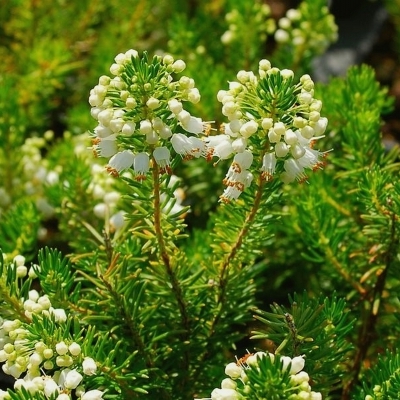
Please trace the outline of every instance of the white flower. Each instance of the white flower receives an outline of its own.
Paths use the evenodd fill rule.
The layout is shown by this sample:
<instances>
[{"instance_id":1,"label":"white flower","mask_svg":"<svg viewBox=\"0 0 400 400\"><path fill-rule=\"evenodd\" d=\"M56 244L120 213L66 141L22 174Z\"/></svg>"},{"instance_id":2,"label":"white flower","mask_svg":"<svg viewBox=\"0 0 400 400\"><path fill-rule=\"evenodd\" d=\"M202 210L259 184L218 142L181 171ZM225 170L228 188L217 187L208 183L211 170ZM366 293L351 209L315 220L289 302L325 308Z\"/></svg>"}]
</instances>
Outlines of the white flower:
<instances>
[{"instance_id":1,"label":"white flower","mask_svg":"<svg viewBox=\"0 0 400 400\"><path fill-rule=\"evenodd\" d=\"M150 121L148 120L143 120L141 121L140 122L140 126L139 130L141 134L145 135L149 134L153 131L153 127Z\"/></svg>"},{"instance_id":2,"label":"white flower","mask_svg":"<svg viewBox=\"0 0 400 400\"><path fill-rule=\"evenodd\" d=\"M247 141L248 140L243 137L239 137L232 142L232 148L234 152L240 153L244 152L246 148L248 143Z\"/></svg>"},{"instance_id":3,"label":"white flower","mask_svg":"<svg viewBox=\"0 0 400 400\"><path fill-rule=\"evenodd\" d=\"M211 136L207 138L207 143L210 150L211 156L216 156L222 159L226 159L232 154L233 150L231 141L229 135L217 135L215 136Z\"/></svg>"},{"instance_id":4,"label":"white flower","mask_svg":"<svg viewBox=\"0 0 400 400\"><path fill-rule=\"evenodd\" d=\"M244 151L235 155L233 162L238 164L239 165L241 170L247 169L250 168L251 165L253 161L253 155L251 151L247 150Z\"/></svg>"},{"instance_id":5,"label":"white flower","mask_svg":"<svg viewBox=\"0 0 400 400\"><path fill-rule=\"evenodd\" d=\"M67 354L68 350L68 346L66 345L64 341L60 341L62 342L57 343L55 347L57 354L62 355L63 355Z\"/></svg>"},{"instance_id":6,"label":"white flower","mask_svg":"<svg viewBox=\"0 0 400 400\"><path fill-rule=\"evenodd\" d=\"M281 176L283 179L285 183L289 183L295 181L293 180L298 180L299 182L303 182L307 180L307 177L304 172L304 167L301 166L298 161L293 159L294 158L290 158L284 161L284 166L285 172Z\"/></svg>"},{"instance_id":7,"label":"white flower","mask_svg":"<svg viewBox=\"0 0 400 400\"><path fill-rule=\"evenodd\" d=\"M292 359L291 364L290 373L291 375L299 373L304 367L305 363L304 357L302 356L297 356Z\"/></svg>"},{"instance_id":8,"label":"white flower","mask_svg":"<svg viewBox=\"0 0 400 400\"><path fill-rule=\"evenodd\" d=\"M200 101L201 97L201 96L198 89L197 88L194 88L190 89L187 95L188 101L189 101L194 104L196 104Z\"/></svg>"},{"instance_id":9,"label":"white flower","mask_svg":"<svg viewBox=\"0 0 400 400\"><path fill-rule=\"evenodd\" d=\"M171 137L172 136L172 132L170 127L164 124L158 132L160 137L163 139L167 139Z\"/></svg>"},{"instance_id":10,"label":"white flower","mask_svg":"<svg viewBox=\"0 0 400 400\"><path fill-rule=\"evenodd\" d=\"M321 117L313 126L315 136L316 135L323 135L323 134L325 131L328 123L328 119L325 117Z\"/></svg>"},{"instance_id":11,"label":"white flower","mask_svg":"<svg viewBox=\"0 0 400 400\"><path fill-rule=\"evenodd\" d=\"M18 255L14 257L13 261L17 267L19 266L23 266L25 263L25 257L21 255Z\"/></svg>"},{"instance_id":12,"label":"white flower","mask_svg":"<svg viewBox=\"0 0 400 400\"><path fill-rule=\"evenodd\" d=\"M278 142L275 146L275 151L276 157L280 158L284 158L288 154L290 149L285 142Z\"/></svg>"},{"instance_id":13,"label":"white flower","mask_svg":"<svg viewBox=\"0 0 400 400\"><path fill-rule=\"evenodd\" d=\"M292 79L294 76L294 72L292 70L288 69L282 69L280 72L282 77L284 80L288 79Z\"/></svg>"},{"instance_id":14,"label":"white flower","mask_svg":"<svg viewBox=\"0 0 400 400\"><path fill-rule=\"evenodd\" d=\"M262 172L262 176L266 181L270 181L272 178L275 172L276 164L276 157L274 153L266 153L263 157L263 161L261 170Z\"/></svg>"},{"instance_id":15,"label":"white flower","mask_svg":"<svg viewBox=\"0 0 400 400\"><path fill-rule=\"evenodd\" d=\"M298 141L297 134L290 129L289 129L284 132L284 139L287 144L292 145L296 144Z\"/></svg>"},{"instance_id":16,"label":"white flower","mask_svg":"<svg viewBox=\"0 0 400 400\"><path fill-rule=\"evenodd\" d=\"M68 394L64 393L61 393L61 395L60 393L56 399L57 400L71 400L71 398Z\"/></svg>"},{"instance_id":17,"label":"white flower","mask_svg":"<svg viewBox=\"0 0 400 400\"><path fill-rule=\"evenodd\" d=\"M30 355L29 360L29 361L32 366L36 366L36 367L40 365L43 359L41 355L36 352L34 352Z\"/></svg>"},{"instance_id":18,"label":"white flower","mask_svg":"<svg viewBox=\"0 0 400 400\"><path fill-rule=\"evenodd\" d=\"M81 352L81 348L79 344L75 342L74 342L70 344L68 348L71 355L76 356L80 354Z\"/></svg>"},{"instance_id":19,"label":"white flower","mask_svg":"<svg viewBox=\"0 0 400 400\"><path fill-rule=\"evenodd\" d=\"M276 41L276 42L281 43L285 43L289 41L290 37L289 33L285 30L281 29L277 29L279 30L276 30L274 37Z\"/></svg>"},{"instance_id":20,"label":"white flower","mask_svg":"<svg viewBox=\"0 0 400 400\"><path fill-rule=\"evenodd\" d=\"M82 363L83 373L86 375L92 375L96 374L97 368L96 362L91 358L86 356Z\"/></svg>"},{"instance_id":21,"label":"white flower","mask_svg":"<svg viewBox=\"0 0 400 400\"><path fill-rule=\"evenodd\" d=\"M50 314L54 315L55 322L61 323L59 322L64 322L67 320L67 316L65 310L60 308L55 309L52 307L49 308ZM59 354L61 355L60 352Z\"/></svg>"},{"instance_id":22,"label":"white flower","mask_svg":"<svg viewBox=\"0 0 400 400\"><path fill-rule=\"evenodd\" d=\"M135 158L134 154L129 150L124 150L124 151L116 153L109 161L109 162L106 168L109 173L114 176L118 176L121 171L128 168L132 166Z\"/></svg>"},{"instance_id":23,"label":"white flower","mask_svg":"<svg viewBox=\"0 0 400 400\"><path fill-rule=\"evenodd\" d=\"M190 118L181 123L182 127L189 133L198 134L204 131L204 125L202 119L196 117L190 116Z\"/></svg>"},{"instance_id":24,"label":"white flower","mask_svg":"<svg viewBox=\"0 0 400 400\"><path fill-rule=\"evenodd\" d=\"M96 152L102 157L110 157L114 155L118 150L118 147L116 141L117 136L116 134L112 134L103 138L99 137L93 139L93 147Z\"/></svg>"},{"instance_id":25,"label":"white flower","mask_svg":"<svg viewBox=\"0 0 400 400\"><path fill-rule=\"evenodd\" d=\"M226 378L222 380L221 384L221 388L224 389L234 389L234 391L237 387L237 383L233 380L230 378Z\"/></svg>"},{"instance_id":26,"label":"white flower","mask_svg":"<svg viewBox=\"0 0 400 400\"><path fill-rule=\"evenodd\" d=\"M320 157L326 155L326 153L325 152L321 152L317 150L311 149L313 148L304 147L304 153L302 157L300 157L297 161L300 166L304 168L308 168L313 170L314 171L320 169L324 166L324 162L319 160Z\"/></svg>"},{"instance_id":27,"label":"white flower","mask_svg":"<svg viewBox=\"0 0 400 400\"><path fill-rule=\"evenodd\" d=\"M227 365L225 368L225 374L229 376L230 378L235 379L239 378L241 376L242 368L235 363L233 362L232 362L228 364Z\"/></svg>"},{"instance_id":28,"label":"white flower","mask_svg":"<svg viewBox=\"0 0 400 400\"><path fill-rule=\"evenodd\" d=\"M141 181L145 179L150 167L150 161L149 156L146 152L141 152L134 156L133 165L133 166L135 173L135 179L139 181Z\"/></svg>"},{"instance_id":29,"label":"white flower","mask_svg":"<svg viewBox=\"0 0 400 400\"><path fill-rule=\"evenodd\" d=\"M75 370L71 370L66 374L64 384L63 386L68 389L74 389L79 385L83 378L83 377L79 372Z\"/></svg>"},{"instance_id":30,"label":"white flower","mask_svg":"<svg viewBox=\"0 0 400 400\"><path fill-rule=\"evenodd\" d=\"M322 394L319 392L317 392L311 391L310 396L310 400L322 400Z\"/></svg>"},{"instance_id":31,"label":"white flower","mask_svg":"<svg viewBox=\"0 0 400 400\"><path fill-rule=\"evenodd\" d=\"M173 114L177 115L183 110L182 103L176 99L172 99L168 101L168 107Z\"/></svg>"},{"instance_id":32,"label":"white flower","mask_svg":"<svg viewBox=\"0 0 400 400\"><path fill-rule=\"evenodd\" d=\"M134 133L136 125L135 122L131 121L126 121L122 127L121 132L122 134L126 136L130 136Z\"/></svg>"},{"instance_id":33,"label":"white flower","mask_svg":"<svg viewBox=\"0 0 400 400\"><path fill-rule=\"evenodd\" d=\"M226 388L222 389L217 388L212 391L211 395L211 399L214 400L236 400L240 398L240 394L233 389L230 389Z\"/></svg>"},{"instance_id":34,"label":"white flower","mask_svg":"<svg viewBox=\"0 0 400 400\"><path fill-rule=\"evenodd\" d=\"M94 215L99 218L104 218L106 214L108 208L106 204L104 203L99 203L95 205L93 209Z\"/></svg>"},{"instance_id":35,"label":"white flower","mask_svg":"<svg viewBox=\"0 0 400 400\"><path fill-rule=\"evenodd\" d=\"M25 265L21 265L23 266L18 266L16 270L16 274L18 278L24 278L26 275L27 277L28 269Z\"/></svg>"},{"instance_id":36,"label":"white flower","mask_svg":"<svg viewBox=\"0 0 400 400\"><path fill-rule=\"evenodd\" d=\"M113 134L113 131L108 127L103 126L105 125L100 124L96 126L96 127L94 130L95 135L100 138L104 138L109 136Z\"/></svg>"},{"instance_id":37,"label":"white flower","mask_svg":"<svg viewBox=\"0 0 400 400\"><path fill-rule=\"evenodd\" d=\"M275 130L271 128L268 132L268 138L271 144L272 143L276 143L280 141L280 137L282 137L274 131Z\"/></svg>"},{"instance_id":38,"label":"white flower","mask_svg":"<svg viewBox=\"0 0 400 400\"><path fill-rule=\"evenodd\" d=\"M170 166L170 152L168 148L164 146L160 147L156 147L153 152L153 155L156 162L160 167L162 173L171 171L170 170L169 164Z\"/></svg>"},{"instance_id":39,"label":"white flower","mask_svg":"<svg viewBox=\"0 0 400 400\"><path fill-rule=\"evenodd\" d=\"M105 392L95 389L97 390L91 390L85 393L81 396L81 400L101 400L104 393Z\"/></svg>"},{"instance_id":40,"label":"white flower","mask_svg":"<svg viewBox=\"0 0 400 400\"><path fill-rule=\"evenodd\" d=\"M110 228L111 228L115 231L123 227L124 223L125 223L125 219L124 217L126 213L123 211L119 211L111 216L109 220Z\"/></svg>"},{"instance_id":41,"label":"white flower","mask_svg":"<svg viewBox=\"0 0 400 400\"><path fill-rule=\"evenodd\" d=\"M253 120L251 120L246 122L241 126L239 131L241 135L245 138L247 138L249 137L256 132L257 132L258 126L258 124Z\"/></svg>"},{"instance_id":42,"label":"white flower","mask_svg":"<svg viewBox=\"0 0 400 400\"><path fill-rule=\"evenodd\" d=\"M149 107L152 111L160 106L160 100L156 98L152 97L151 97L147 100L146 104L148 108Z\"/></svg>"},{"instance_id":43,"label":"white flower","mask_svg":"<svg viewBox=\"0 0 400 400\"><path fill-rule=\"evenodd\" d=\"M206 150L206 146L204 142L196 137L188 137L181 133L177 133L172 135L171 139L171 143L173 148L177 154L181 155L183 158L187 159L194 158L192 157L198 158L205 155Z\"/></svg>"},{"instance_id":44,"label":"white flower","mask_svg":"<svg viewBox=\"0 0 400 400\"><path fill-rule=\"evenodd\" d=\"M172 63L172 68L175 73L179 73L183 71L186 67L186 65L184 61L179 59Z\"/></svg>"},{"instance_id":45,"label":"white flower","mask_svg":"<svg viewBox=\"0 0 400 400\"><path fill-rule=\"evenodd\" d=\"M60 389L58 385L52 378L48 377L47 376L44 380L44 386L43 390L47 398L48 397L49 398L50 397L60 390Z\"/></svg>"},{"instance_id":46,"label":"white flower","mask_svg":"<svg viewBox=\"0 0 400 400\"><path fill-rule=\"evenodd\" d=\"M146 139L145 139L148 144L155 144L157 143L159 138L157 132L153 130L152 130L146 134Z\"/></svg>"}]
</instances>

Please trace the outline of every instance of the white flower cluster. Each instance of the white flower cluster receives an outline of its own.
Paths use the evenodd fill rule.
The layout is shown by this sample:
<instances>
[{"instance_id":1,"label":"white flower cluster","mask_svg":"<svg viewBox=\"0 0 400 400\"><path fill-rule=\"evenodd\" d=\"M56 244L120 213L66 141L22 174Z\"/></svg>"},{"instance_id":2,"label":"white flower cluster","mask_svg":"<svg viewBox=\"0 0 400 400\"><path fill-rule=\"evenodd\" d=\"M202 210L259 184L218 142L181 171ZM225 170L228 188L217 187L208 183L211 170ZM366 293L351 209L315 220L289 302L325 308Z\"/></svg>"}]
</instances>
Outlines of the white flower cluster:
<instances>
[{"instance_id":1,"label":"white flower cluster","mask_svg":"<svg viewBox=\"0 0 400 400\"><path fill-rule=\"evenodd\" d=\"M266 181L270 181L278 171L282 182L289 183L295 180L302 182L307 180L306 169L315 171L322 168L324 163L319 159L326 154L313 148L316 141L322 137L327 125L328 120L320 115L322 102L314 97L314 84L309 75L303 75L297 84L293 83L294 75L292 70L273 68L268 60L260 60L259 65L259 76L247 71L238 71L237 80L229 83L229 90L219 90L217 97L222 104L222 112L230 121L224 125L224 134L209 138L217 144L215 150L221 158L228 158L232 154L236 154L224 181L226 188L220 200L226 202L237 198L252 181L251 169L261 173L261 177ZM251 168L254 150L260 156L259 165Z\"/></svg>"},{"instance_id":2,"label":"white flower cluster","mask_svg":"<svg viewBox=\"0 0 400 400\"><path fill-rule=\"evenodd\" d=\"M337 27L332 16L329 12L328 7L318 8L319 19L314 23L310 22L312 12L309 4L304 3L297 9L291 9L287 10L286 15L278 20L278 28L274 33L275 40L279 43L289 43L302 52L305 46L318 54L322 54L331 43L337 40Z\"/></svg>"},{"instance_id":3,"label":"white flower cluster","mask_svg":"<svg viewBox=\"0 0 400 400\"><path fill-rule=\"evenodd\" d=\"M70 338L55 342L53 337L41 340L33 340L29 329L19 320L4 320L0 318L0 360L3 372L16 378L13 389L17 391L23 388L31 394L42 393L46 399L67 400L74 398L85 400L101 400L104 392L97 389L86 391L83 382L84 376L96 375L97 367L95 360L84 355L79 344ZM49 299L46 295L42 296L35 290L30 290L28 299L24 301L25 314L29 319L34 314L41 318L53 318L56 324L62 324L68 319L65 310L53 308ZM0 399L11 399L10 395L6 392L0 390Z\"/></svg>"},{"instance_id":4,"label":"white flower cluster","mask_svg":"<svg viewBox=\"0 0 400 400\"><path fill-rule=\"evenodd\" d=\"M7 269L10 268L16 269L16 277L20 279L22 279L28 277L31 279L35 279L37 276L35 270L35 269L40 268L36 265L28 268L25 264L26 264L26 260L24 256L19 254L13 258L12 263L7 263L5 264ZM3 253L2 256L5 261L7 261L7 255Z\"/></svg>"},{"instance_id":5,"label":"white flower cluster","mask_svg":"<svg viewBox=\"0 0 400 400\"><path fill-rule=\"evenodd\" d=\"M18 152L20 159L18 160L21 170L19 174L13 174L11 184L13 188L19 188L15 191L13 199L5 187L0 186L0 209L9 207L16 199L17 195L23 197L27 195L35 201L37 208L45 218L51 217L54 213L54 209L45 196L44 190L44 186L51 186L57 184L59 179L60 166L54 167L49 166L48 160L43 159L41 152L53 138L54 133L51 131L45 131L42 137L31 137L27 138L20 148Z\"/></svg>"},{"instance_id":6,"label":"white flower cluster","mask_svg":"<svg viewBox=\"0 0 400 400\"><path fill-rule=\"evenodd\" d=\"M113 77L101 76L98 84L90 91L89 102L92 107L91 114L99 123L94 130L93 149L97 156L110 158L106 169L112 176L118 176L121 171L133 167L136 180L140 181L145 179L151 165L151 159L158 164L162 173L170 171L170 150L174 145L174 132L179 126L189 133L198 134L202 132L206 126L201 119L193 116L183 108L183 102L187 101L194 104L200 101L200 95L193 79L183 75L177 82L173 80L172 74L182 72L186 66L182 60L174 60L171 56L167 55L162 58L156 56L150 64L145 54L141 59L136 50L130 50L125 53L118 54L110 69Z\"/></svg>"},{"instance_id":7,"label":"white flower cluster","mask_svg":"<svg viewBox=\"0 0 400 400\"><path fill-rule=\"evenodd\" d=\"M216 388L212 391L210 400L238 400L246 398L246 394L252 391L250 383L251 376L250 369L258 369L260 372L260 364L263 357L269 357L273 363L276 355L266 352L256 352L258 353L248 355L243 362L239 359L237 363L230 363L225 367L225 372L228 377L222 380L221 388ZM300 400L322 400L321 393L312 391L309 382L309 375L303 370L305 363L304 357L301 356L292 358L285 356L280 356L280 374L288 370L290 377L289 385L285 384L282 385L282 390L285 394L281 399ZM258 385L260 391L264 390L268 390ZM260 392L260 397L265 396L265 392ZM277 380L275 380L275 385L274 390L277 390L276 384Z\"/></svg>"},{"instance_id":8,"label":"white flower cluster","mask_svg":"<svg viewBox=\"0 0 400 400\"><path fill-rule=\"evenodd\" d=\"M237 9L234 9L226 14L225 19L228 24L228 28L221 37L221 42L226 45L230 45L235 41L241 39L242 41L243 33L243 28L247 26L249 20L252 20L252 33L258 37L260 42L266 40L268 34L272 34L276 28L276 24L274 19L271 15L271 10L268 4L256 1L248 4L252 6L247 11L252 15L245 14Z\"/></svg>"}]
</instances>

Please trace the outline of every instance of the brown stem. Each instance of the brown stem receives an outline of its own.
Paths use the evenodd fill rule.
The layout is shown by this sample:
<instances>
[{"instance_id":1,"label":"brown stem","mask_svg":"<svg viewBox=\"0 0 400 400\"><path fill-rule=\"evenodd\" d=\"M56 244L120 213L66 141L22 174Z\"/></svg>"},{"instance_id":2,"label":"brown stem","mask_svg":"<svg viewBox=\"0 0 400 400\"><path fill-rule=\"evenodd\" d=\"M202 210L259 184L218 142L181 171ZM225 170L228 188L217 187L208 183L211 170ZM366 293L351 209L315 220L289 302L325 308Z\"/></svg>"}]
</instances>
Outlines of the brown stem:
<instances>
[{"instance_id":1,"label":"brown stem","mask_svg":"<svg viewBox=\"0 0 400 400\"><path fill-rule=\"evenodd\" d=\"M397 253L396 249L398 245L398 238L396 238L396 231L395 226L396 216L393 212L391 216L391 223L390 244L385 254L385 267L381 273L379 274L369 300L369 308L361 326L360 331L355 359L352 370L352 378L344 387L342 395L342 400L350 400L352 391L359 382L359 376L363 362L375 336L375 329L377 323L380 303L385 286L388 271L391 266Z\"/></svg>"},{"instance_id":2,"label":"brown stem","mask_svg":"<svg viewBox=\"0 0 400 400\"><path fill-rule=\"evenodd\" d=\"M240 249L243 243L245 237L249 231L256 216L262 197L263 187L265 183L260 173L258 180L258 186L253 205L246 218L234 244L232 246L229 253L225 257L220 269L219 277L219 285L220 291L218 296L217 305L221 305L224 303L228 281L228 275L229 265ZM219 307L219 311L212 323L210 330L210 337L212 337L222 315L222 307Z\"/></svg>"},{"instance_id":3,"label":"brown stem","mask_svg":"<svg viewBox=\"0 0 400 400\"><path fill-rule=\"evenodd\" d=\"M190 335L190 319L187 311L187 307L183 293L182 288L174 271L164 238L161 222L161 216L162 218L160 195L161 194L159 177L160 173L159 166L153 158L153 166L152 170L154 187L153 186L154 202L154 226L159 249L160 255L170 281L175 298L177 302L180 314L182 327L183 327L185 331L181 336L182 342L188 342ZM181 366L182 371L187 371L189 367L189 356L188 351L183 351L183 363ZM181 386L184 387L187 379L183 378L181 381Z\"/></svg>"}]
</instances>

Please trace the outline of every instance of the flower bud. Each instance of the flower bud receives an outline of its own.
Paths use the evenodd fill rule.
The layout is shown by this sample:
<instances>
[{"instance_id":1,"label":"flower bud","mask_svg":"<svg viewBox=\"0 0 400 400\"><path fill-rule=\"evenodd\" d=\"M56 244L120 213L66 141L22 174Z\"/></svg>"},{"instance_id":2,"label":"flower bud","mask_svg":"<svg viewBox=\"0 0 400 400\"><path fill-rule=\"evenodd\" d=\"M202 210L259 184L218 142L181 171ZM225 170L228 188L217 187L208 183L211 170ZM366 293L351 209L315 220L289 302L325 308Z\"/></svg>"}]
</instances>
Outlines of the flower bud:
<instances>
[{"instance_id":1,"label":"flower bud","mask_svg":"<svg viewBox=\"0 0 400 400\"><path fill-rule=\"evenodd\" d=\"M225 369L225 374L229 376L230 378L235 379L239 378L241 376L242 368L235 363L233 362L227 365Z\"/></svg>"},{"instance_id":2,"label":"flower bud","mask_svg":"<svg viewBox=\"0 0 400 400\"><path fill-rule=\"evenodd\" d=\"M85 357L85 358L82 363L83 373L86 375L93 375L96 373L97 367L96 363L95 363L94 359L93 359L89 357Z\"/></svg>"},{"instance_id":3,"label":"flower bud","mask_svg":"<svg viewBox=\"0 0 400 400\"><path fill-rule=\"evenodd\" d=\"M101 400L104 393L104 392L101 391L96 389L97 390L91 390L87 392L82 395L81 400Z\"/></svg>"}]
</instances>

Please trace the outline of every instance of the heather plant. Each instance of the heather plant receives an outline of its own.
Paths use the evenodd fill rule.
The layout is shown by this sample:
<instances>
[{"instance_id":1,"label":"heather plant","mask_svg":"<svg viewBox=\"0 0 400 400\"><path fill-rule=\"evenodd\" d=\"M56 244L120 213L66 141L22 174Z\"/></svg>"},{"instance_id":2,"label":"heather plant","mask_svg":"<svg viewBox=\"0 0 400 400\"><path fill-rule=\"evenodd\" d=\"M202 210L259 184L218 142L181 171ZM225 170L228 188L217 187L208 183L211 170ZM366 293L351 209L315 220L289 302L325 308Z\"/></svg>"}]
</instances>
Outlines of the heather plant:
<instances>
[{"instance_id":1,"label":"heather plant","mask_svg":"<svg viewBox=\"0 0 400 400\"><path fill-rule=\"evenodd\" d=\"M324 2L307 0L278 17L266 3L242 1L208 2L191 7L178 1L151 7L150 2L139 1L118 31L111 17L130 6L119 1L110 6L89 2L68 5L58 1L47 15L45 2L27 7L11 2L7 6L14 16L3 27L14 46L1 45L8 74L1 75L0 116L0 364L12 383L0 391L0 398L17 400L168 399L396 399L399 393L398 312L400 213L399 147L385 148L382 143L383 116L392 109L393 101L376 80L373 69L365 65L351 67L345 77L332 78L325 85L312 81L311 62L337 38L337 28ZM53 43L54 66L50 75L42 59L53 42L52 19L68 14L76 31L64 21L59 30L72 34ZM27 71L20 60L23 45L34 49ZM13 29L19 25L23 32L42 32L38 45ZM61 101L61 131L53 124L57 108L55 98ZM133 47L122 33L131 31L139 46ZM172 14L164 31L156 21ZM139 17L148 12L148 25ZM33 23L40 16L43 25Z\"/></svg>"}]
</instances>

